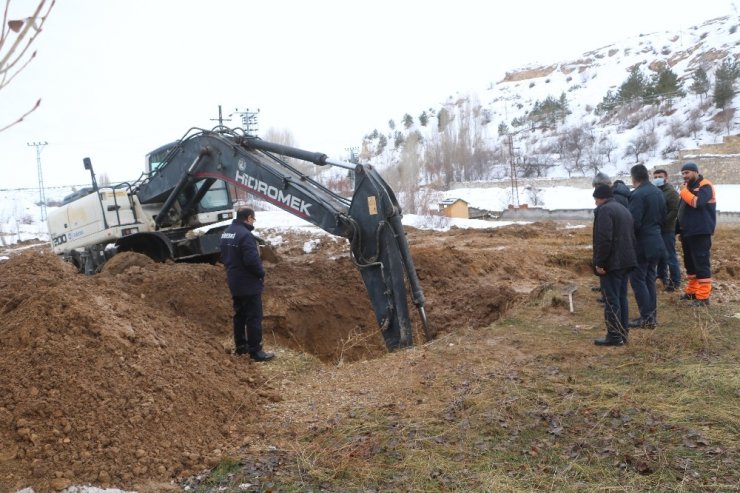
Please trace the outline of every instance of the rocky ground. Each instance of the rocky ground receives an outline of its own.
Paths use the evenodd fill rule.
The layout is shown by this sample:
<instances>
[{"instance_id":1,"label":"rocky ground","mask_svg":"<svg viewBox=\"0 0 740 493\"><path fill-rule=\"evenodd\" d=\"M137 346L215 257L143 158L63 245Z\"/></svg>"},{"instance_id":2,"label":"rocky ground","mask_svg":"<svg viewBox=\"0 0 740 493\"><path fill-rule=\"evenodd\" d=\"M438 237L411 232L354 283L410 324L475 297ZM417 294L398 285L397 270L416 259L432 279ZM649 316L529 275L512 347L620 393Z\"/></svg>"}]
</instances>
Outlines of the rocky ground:
<instances>
[{"instance_id":1,"label":"rocky ground","mask_svg":"<svg viewBox=\"0 0 740 493\"><path fill-rule=\"evenodd\" d=\"M351 262L344 241L324 242L309 254L300 247L308 239L294 233L278 249L277 261L267 263L264 330L267 349L278 351L278 361L261 365L231 354L230 298L221 265L156 263L136 254L120 254L112 259L101 274L86 278L49 252L47 245L4 251L11 258L0 264L0 464L0 491L13 491L30 486L40 493L83 483L149 491L179 490L174 480L191 477L215 466L252 444L265 442L280 426L283 439L315 425L316 406L339 399L363 399L343 394L331 380L342 370L372 393L373 382L402 377L393 370L400 358L423 365L424 353L411 350L387 355L358 272ZM543 313L543 323L568 317L567 298L558 295L565 286L577 285L581 304L595 281L590 268L590 226L574 227L551 222L486 230L427 231L408 229L408 237L426 299L426 309L437 340L488 326L544 292L556 294ZM717 285L713 300L718 305L738 303L736 276L740 268L739 228L728 227L715 237L713 260ZM527 356L527 347L489 348L504 362ZM280 449L263 456L262 468L281 461ZM299 376L303 368L314 375L312 389ZM306 404L306 391L321 398ZM423 342L418 321L415 329L419 343ZM412 385L423 387L429 383L416 379Z\"/></svg>"}]
</instances>

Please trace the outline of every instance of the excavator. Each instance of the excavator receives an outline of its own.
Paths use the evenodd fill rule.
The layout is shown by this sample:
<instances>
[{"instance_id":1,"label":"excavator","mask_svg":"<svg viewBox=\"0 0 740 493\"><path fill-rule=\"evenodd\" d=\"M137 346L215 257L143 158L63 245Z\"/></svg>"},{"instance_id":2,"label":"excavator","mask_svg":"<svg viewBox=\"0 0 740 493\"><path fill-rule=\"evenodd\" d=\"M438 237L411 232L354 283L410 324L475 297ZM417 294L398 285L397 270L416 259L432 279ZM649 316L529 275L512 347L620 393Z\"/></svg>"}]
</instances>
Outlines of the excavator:
<instances>
[{"instance_id":1,"label":"excavator","mask_svg":"<svg viewBox=\"0 0 740 493\"><path fill-rule=\"evenodd\" d=\"M229 191L231 185L311 223L334 235L348 239L352 261L360 272L388 351L413 346L413 334L407 300L408 295L418 311L425 339L431 338L424 297L401 220L401 209L393 191L372 166L330 159L327 155L265 141L242 130L218 126L211 130L192 128L181 139L148 153L145 171L138 180L105 187L98 186L90 158L82 160L91 175L92 185L65 198L60 208L49 212L48 223L53 251L72 263L85 275L99 272L103 264L117 252L132 251L145 254L157 261L219 261L219 237L233 217L233 201ZM287 158L322 166L334 166L354 172L354 193L351 199L335 193L289 164Z\"/></svg>"}]
</instances>

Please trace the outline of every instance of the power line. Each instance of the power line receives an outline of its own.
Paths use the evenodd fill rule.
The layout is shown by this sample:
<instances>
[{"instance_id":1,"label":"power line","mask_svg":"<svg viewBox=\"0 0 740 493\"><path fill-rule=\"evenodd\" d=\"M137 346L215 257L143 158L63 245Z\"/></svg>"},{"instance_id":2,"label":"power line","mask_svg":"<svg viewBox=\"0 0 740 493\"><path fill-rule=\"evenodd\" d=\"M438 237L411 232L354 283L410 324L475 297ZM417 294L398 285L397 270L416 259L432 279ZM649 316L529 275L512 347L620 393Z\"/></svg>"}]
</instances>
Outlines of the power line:
<instances>
[{"instance_id":1,"label":"power line","mask_svg":"<svg viewBox=\"0 0 740 493\"><path fill-rule=\"evenodd\" d=\"M220 127L224 127L223 126L224 121L229 122L232 120L230 118L224 119L222 113L222 106L218 104L218 119L209 119L212 121L218 121Z\"/></svg>"},{"instance_id":2,"label":"power line","mask_svg":"<svg viewBox=\"0 0 740 493\"><path fill-rule=\"evenodd\" d=\"M42 142L27 143L28 146L36 147L37 169L38 179L39 197L41 212L41 221L46 221L47 217L46 203L44 186L42 166L40 155L42 148L49 144L46 141Z\"/></svg>"},{"instance_id":3,"label":"power line","mask_svg":"<svg viewBox=\"0 0 740 493\"><path fill-rule=\"evenodd\" d=\"M258 131L258 116L261 111L258 107L256 111L252 111L248 108L245 110L239 110L237 107L232 114L236 114L240 116L242 120L242 124L247 135L256 135Z\"/></svg>"}]
</instances>

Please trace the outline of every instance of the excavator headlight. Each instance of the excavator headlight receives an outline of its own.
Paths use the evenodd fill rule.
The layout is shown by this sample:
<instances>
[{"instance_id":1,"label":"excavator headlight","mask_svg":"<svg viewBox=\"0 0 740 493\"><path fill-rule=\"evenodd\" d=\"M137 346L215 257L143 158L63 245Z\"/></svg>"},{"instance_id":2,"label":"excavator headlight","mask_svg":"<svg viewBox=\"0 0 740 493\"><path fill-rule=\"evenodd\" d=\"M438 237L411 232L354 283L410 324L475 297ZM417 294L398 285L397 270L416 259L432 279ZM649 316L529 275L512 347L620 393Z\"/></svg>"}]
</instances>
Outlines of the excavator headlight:
<instances>
[{"instance_id":1,"label":"excavator headlight","mask_svg":"<svg viewBox=\"0 0 740 493\"><path fill-rule=\"evenodd\" d=\"M125 228L121 230L122 236L128 236L139 232L139 231L138 227L133 227L129 228Z\"/></svg>"}]
</instances>

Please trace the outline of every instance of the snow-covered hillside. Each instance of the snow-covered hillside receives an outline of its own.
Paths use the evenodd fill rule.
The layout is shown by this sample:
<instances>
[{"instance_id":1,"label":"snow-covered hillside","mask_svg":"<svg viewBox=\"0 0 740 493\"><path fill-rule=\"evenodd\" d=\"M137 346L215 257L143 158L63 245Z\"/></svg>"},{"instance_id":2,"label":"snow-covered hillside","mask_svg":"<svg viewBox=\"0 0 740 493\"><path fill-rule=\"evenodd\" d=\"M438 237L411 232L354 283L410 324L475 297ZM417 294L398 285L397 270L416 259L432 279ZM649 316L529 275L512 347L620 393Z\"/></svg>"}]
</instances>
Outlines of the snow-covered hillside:
<instances>
[{"instance_id":1,"label":"snow-covered hillside","mask_svg":"<svg viewBox=\"0 0 740 493\"><path fill-rule=\"evenodd\" d=\"M596 170L623 175L638 161L650 167L667 164L677 158L679 150L722 141L722 136L740 133L740 113L734 110L740 102L737 91L724 112L715 106L712 97L717 69L724 63L739 65L740 19L728 16L707 21L687 30L636 35L610 45L592 49L576 60L563 61L544 66L526 66L507 73L503 80L490 83L477 94L457 94L449 97L442 106L433 105L425 109L406 108L390 118L388 128L372 130L366 136L360 157L382 170L403 188L408 187L412 176L418 179L416 185L434 184L447 188L451 182L506 179L514 168L518 177L546 177L594 176ZM647 82L656 80L660 72L675 74L679 86L678 91L638 98L611 111L596 111L608 93L616 94L635 68ZM707 74L709 88L699 95L691 90L699 69ZM549 105L565 110L549 113L553 118L545 124L532 117Z\"/></svg>"}]
</instances>

